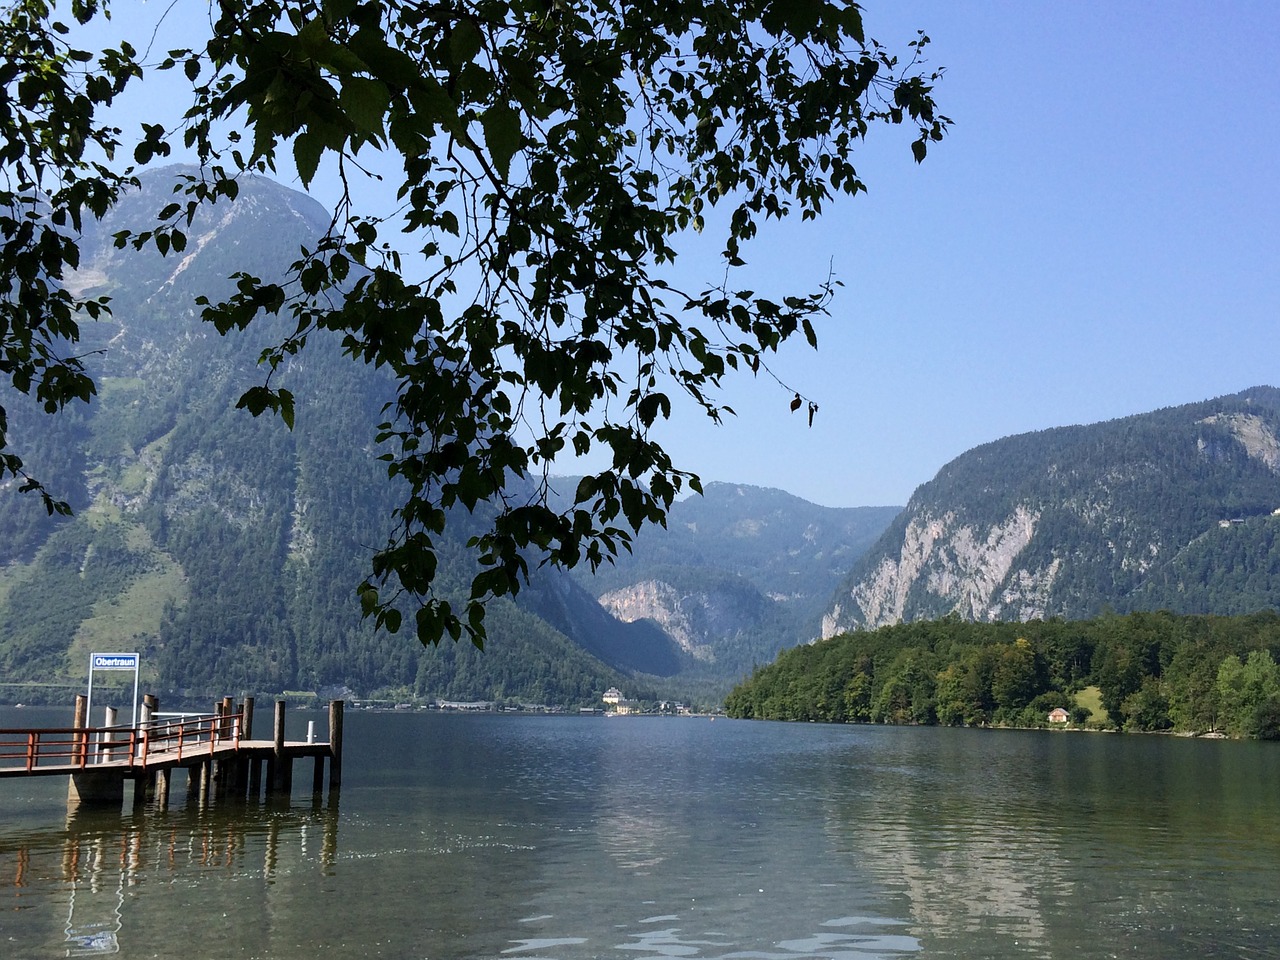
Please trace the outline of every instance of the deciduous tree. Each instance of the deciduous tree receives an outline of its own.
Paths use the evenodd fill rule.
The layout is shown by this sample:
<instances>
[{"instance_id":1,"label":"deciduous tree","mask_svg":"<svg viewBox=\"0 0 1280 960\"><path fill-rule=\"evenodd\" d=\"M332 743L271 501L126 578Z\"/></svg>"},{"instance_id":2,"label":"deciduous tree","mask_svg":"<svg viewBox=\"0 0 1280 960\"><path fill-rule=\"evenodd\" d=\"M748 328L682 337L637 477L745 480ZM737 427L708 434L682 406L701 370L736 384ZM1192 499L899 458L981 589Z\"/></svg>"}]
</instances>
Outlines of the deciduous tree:
<instances>
[{"instance_id":1,"label":"deciduous tree","mask_svg":"<svg viewBox=\"0 0 1280 960\"><path fill-rule=\"evenodd\" d=\"M769 376L769 357L796 335L816 345L814 320L827 310L835 283L773 295L757 293L747 279L750 242L769 218L815 218L835 195L863 192L854 153L873 127L906 124L917 162L949 126L936 107L920 34L901 59L864 34L861 10L842 0L219 0L204 44L145 65L133 46L82 50L75 29L40 0L10 0L0 11L0 373L51 411L93 396L94 384L77 355L78 324L110 310L106 300L79 297L60 281L77 264L79 231L134 183L135 169L182 146L202 165L145 230L117 241L167 254L185 249L184 228L202 204L235 199L239 175L291 162L305 186L329 174L343 185L331 229L282 279L239 274L235 296L202 304L203 318L225 334L265 313L292 316L295 333L264 354L264 380L240 400L254 415L270 409L292 424L293 399L269 374L319 329L339 330L353 359L391 369L400 389L380 434L390 474L407 483L396 534L375 556L361 595L365 611L393 632L401 626L401 592L415 600L417 635L425 642L466 635L482 640L484 600L517 591L532 562L597 565L624 547L641 523L661 522L675 495L698 480L674 464L652 433L682 392L715 421L728 413L717 390L735 369ZM473 542L480 564L463 610L434 593L437 544L451 509L483 512L487 524ZM114 128L107 111L127 87L156 82L190 85L190 104L179 130L145 122L136 134ZM557 457L604 449L610 465L580 482L570 509L556 512L545 500L547 470ZM673 269L684 234L714 230L722 259L706 285L680 287ZM67 507L25 471L0 410L0 469L60 511ZM355 180L384 177L401 205L389 218L360 209ZM81 24L108 14L104 0L73 0L69 12ZM786 401L812 418L816 404L786 387Z\"/></svg>"}]
</instances>

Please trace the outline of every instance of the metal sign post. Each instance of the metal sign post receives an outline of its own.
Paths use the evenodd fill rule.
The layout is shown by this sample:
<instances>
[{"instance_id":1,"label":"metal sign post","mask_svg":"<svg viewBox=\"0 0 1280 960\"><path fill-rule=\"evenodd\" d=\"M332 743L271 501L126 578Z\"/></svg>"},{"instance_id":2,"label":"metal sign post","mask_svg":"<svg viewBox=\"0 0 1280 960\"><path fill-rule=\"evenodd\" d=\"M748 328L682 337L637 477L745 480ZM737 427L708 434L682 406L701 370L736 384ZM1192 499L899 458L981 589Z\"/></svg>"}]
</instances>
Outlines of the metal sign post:
<instances>
[{"instance_id":1,"label":"metal sign post","mask_svg":"<svg viewBox=\"0 0 1280 960\"><path fill-rule=\"evenodd\" d=\"M134 672L133 715L132 724L136 729L138 718L138 694L139 686L140 654L136 652L128 653L96 653L90 653L88 687L86 701L86 723L92 727L92 702L93 678L95 671L130 671Z\"/></svg>"}]
</instances>

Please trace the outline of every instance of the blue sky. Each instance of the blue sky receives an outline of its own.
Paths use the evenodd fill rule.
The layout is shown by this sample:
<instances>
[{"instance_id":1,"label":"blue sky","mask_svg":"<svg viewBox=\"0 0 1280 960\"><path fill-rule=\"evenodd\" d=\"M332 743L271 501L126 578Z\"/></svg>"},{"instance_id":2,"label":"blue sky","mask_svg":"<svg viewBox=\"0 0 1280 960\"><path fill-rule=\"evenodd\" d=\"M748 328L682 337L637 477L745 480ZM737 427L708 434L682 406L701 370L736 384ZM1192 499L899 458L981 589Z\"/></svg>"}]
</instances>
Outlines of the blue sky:
<instances>
[{"instance_id":1,"label":"blue sky","mask_svg":"<svg viewBox=\"0 0 1280 960\"><path fill-rule=\"evenodd\" d=\"M660 434L678 463L710 479L773 486L830 506L901 504L945 463L976 444L1019 432L1103 420L1280 382L1276 367L1280 333L1280 187L1276 186L1280 120L1280 4L1269 2L869 2L864 11L868 34L901 52L920 28L931 36L930 63L947 69L935 95L955 127L920 167L912 162L907 137L883 130L868 143L859 170L871 194L832 205L818 224L786 224L763 233L748 253L750 285L757 289L811 288L833 270L845 286L819 330L819 352L797 345L774 364L777 372L821 405L812 429L787 409L790 396L762 379L733 381L726 397L740 416L719 429L682 414ZM716 280L719 265L691 250L683 269Z\"/></svg>"},{"instance_id":2,"label":"blue sky","mask_svg":"<svg viewBox=\"0 0 1280 960\"><path fill-rule=\"evenodd\" d=\"M1276 181L1280 123L1280 5L1272 3L895 3L867 4L868 33L901 48L918 26L932 37L931 61L948 69L936 97L956 125L918 168L901 142L870 146L861 171L871 194L837 206L814 230L785 232L751 263L785 276L824 271L829 260L845 284L812 356L800 351L781 368L822 405L811 430L762 384L736 393L738 424L672 438L671 447L707 478L776 486L825 505L901 504L946 462L976 444L1024 431L1098 421L1280 382L1280 187Z\"/></svg>"}]
</instances>

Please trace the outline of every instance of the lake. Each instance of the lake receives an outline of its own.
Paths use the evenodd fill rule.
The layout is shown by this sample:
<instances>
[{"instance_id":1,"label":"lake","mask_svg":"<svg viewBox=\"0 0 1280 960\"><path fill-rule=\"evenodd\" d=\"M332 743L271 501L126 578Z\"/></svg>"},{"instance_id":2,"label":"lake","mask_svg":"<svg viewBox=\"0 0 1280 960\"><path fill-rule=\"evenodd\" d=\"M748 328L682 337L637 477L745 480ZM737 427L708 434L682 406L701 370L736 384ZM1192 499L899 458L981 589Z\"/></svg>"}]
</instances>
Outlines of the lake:
<instances>
[{"instance_id":1,"label":"lake","mask_svg":"<svg viewBox=\"0 0 1280 960\"><path fill-rule=\"evenodd\" d=\"M7 959L109 955L131 958L448 958L724 958L770 960L962 957L1280 958L1280 745L1079 733L810 725L698 719L485 716L347 712L343 788L335 804L310 798L310 762L300 764L291 801L198 808L176 784L169 810L66 815L64 778L0 781L0 955ZM0 726L65 725L68 711L0 709ZM315 714L296 713L294 737Z\"/></svg>"}]
</instances>

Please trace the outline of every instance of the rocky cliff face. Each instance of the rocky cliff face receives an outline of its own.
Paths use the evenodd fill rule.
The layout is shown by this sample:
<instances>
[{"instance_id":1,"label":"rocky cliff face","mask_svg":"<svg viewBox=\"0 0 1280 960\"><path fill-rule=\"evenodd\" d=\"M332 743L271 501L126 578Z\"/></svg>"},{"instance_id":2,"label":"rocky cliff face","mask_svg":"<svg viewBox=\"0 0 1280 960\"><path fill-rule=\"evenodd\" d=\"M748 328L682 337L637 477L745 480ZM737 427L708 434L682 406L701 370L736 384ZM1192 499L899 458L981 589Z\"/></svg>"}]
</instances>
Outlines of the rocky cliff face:
<instances>
[{"instance_id":1,"label":"rocky cliff face","mask_svg":"<svg viewBox=\"0 0 1280 960\"><path fill-rule=\"evenodd\" d=\"M732 645L736 639L760 626L771 603L744 581L725 581L703 589L686 592L663 580L648 580L609 592L598 598L599 603L615 617L629 623L644 620L653 621L685 651L695 659L707 663L715 663L726 645Z\"/></svg>"},{"instance_id":2,"label":"rocky cliff face","mask_svg":"<svg viewBox=\"0 0 1280 960\"><path fill-rule=\"evenodd\" d=\"M617 619L636 624L647 623L669 636L692 659L698 677L717 683L735 681L757 664L772 660L780 650L815 638L823 608L852 564L881 534L900 510L896 507L828 508L809 503L782 491L728 483L707 483L704 496L687 498L674 504L666 528L646 528L636 538L633 551L581 581ZM570 492L577 486L577 478L566 478L557 485Z\"/></svg>"},{"instance_id":3,"label":"rocky cliff face","mask_svg":"<svg viewBox=\"0 0 1280 960\"><path fill-rule=\"evenodd\" d=\"M1280 523L1270 515L1280 504L1280 392L1263 386L1232 396L1086 427L1072 427L1013 437L977 448L945 466L936 479L918 489L902 515L854 569L822 618L823 637L853 628L873 628L906 620L951 615L970 620L1021 620L1094 615L1107 606L1121 611L1157 605L1192 612L1227 612L1203 607L1235 603L1219 591L1203 590L1205 576L1221 577L1227 564L1258 564L1237 540L1228 546L1224 539L1232 526L1251 525L1253 550L1268 550L1273 538L1261 535L1262 525ZM1255 574L1248 579L1256 596L1280 602L1280 576L1261 585Z\"/></svg>"},{"instance_id":4,"label":"rocky cliff face","mask_svg":"<svg viewBox=\"0 0 1280 960\"><path fill-rule=\"evenodd\" d=\"M1035 573L1021 568L1010 582L1015 561L1034 536L1039 514L1020 503L1010 516L984 530L958 521L954 511L935 518L926 512L909 520L897 557L884 555L867 577L854 585L849 594L862 614L862 625L872 628L905 620L913 592L922 589L952 605L955 612L968 619L988 619L987 611L1015 605L1030 618L1042 616L1046 589L1051 583L1057 566ZM823 637L839 632L843 606L838 602L823 620Z\"/></svg>"}]
</instances>

